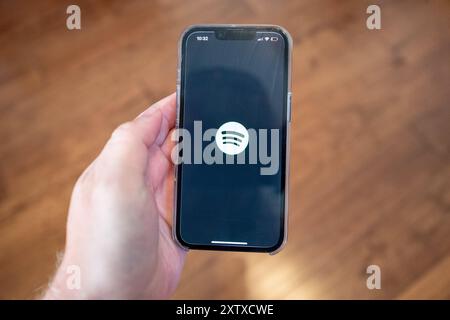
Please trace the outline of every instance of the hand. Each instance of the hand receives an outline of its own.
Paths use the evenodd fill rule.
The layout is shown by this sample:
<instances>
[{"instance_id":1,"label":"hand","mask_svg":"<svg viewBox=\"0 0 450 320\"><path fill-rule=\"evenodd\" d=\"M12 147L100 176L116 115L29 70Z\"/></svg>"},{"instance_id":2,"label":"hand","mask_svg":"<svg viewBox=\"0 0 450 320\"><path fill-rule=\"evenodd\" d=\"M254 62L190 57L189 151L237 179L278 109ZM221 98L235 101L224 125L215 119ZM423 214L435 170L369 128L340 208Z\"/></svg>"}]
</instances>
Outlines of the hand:
<instances>
[{"instance_id":1,"label":"hand","mask_svg":"<svg viewBox=\"0 0 450 320\"><path fill-rule=\"evenodd\" d=\"M176 96L172 94L153 105L134 120L121 125L116 129L100 154L78 179L73 191L68 218L66 248L62 262L45 296L49 299L91 299L133 299L167 298L173 293L177 285L184 262L186 251L177 246L171 235L174 169L170 156L173 143L170 138L170 131L175 127L176 107ZM67 288L68 267L73 265L80 267L80 290Z\"/></svg>"}]
</instances>

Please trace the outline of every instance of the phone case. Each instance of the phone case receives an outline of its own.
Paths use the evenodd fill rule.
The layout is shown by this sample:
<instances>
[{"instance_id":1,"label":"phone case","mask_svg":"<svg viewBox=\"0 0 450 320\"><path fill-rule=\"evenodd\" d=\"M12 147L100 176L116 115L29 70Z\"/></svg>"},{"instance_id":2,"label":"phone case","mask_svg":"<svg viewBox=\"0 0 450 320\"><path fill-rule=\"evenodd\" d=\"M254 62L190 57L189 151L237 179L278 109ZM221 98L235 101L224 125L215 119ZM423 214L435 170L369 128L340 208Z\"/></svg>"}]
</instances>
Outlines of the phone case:
<instances>
[{"instance_id":1,"label":"phone case","mask_svg":"<svg viewBox=\"0 0 450 320\"><path fill-rule=\"evenodd\" d=\"M268 254L270 255L274 255L281 251L286 246L288 235L288 229L289 185L290 163L290 140L292 104L291 79L292 53L292 49L293 45L292 38L287 30L282 27L277 25L261 24L200 24L187 27L180 36L178 43L178 57L176 91L176 128L178 129L179 125L180 109L180 95L182 52L182 42L185 34L195 28L221 27L234 28L251 27L274 28L279 30L279 32L284 34L287 40L288 48L288 75L287 110L287 114L286 147L286 160L285 195L284 230L283 240L279 247ZM176 215L177 213L177 168L175 167L174 191L172 236L177 245L188 251L189 248L181 244L176 235L177 223Z\"/></svg>"}]
</instances>

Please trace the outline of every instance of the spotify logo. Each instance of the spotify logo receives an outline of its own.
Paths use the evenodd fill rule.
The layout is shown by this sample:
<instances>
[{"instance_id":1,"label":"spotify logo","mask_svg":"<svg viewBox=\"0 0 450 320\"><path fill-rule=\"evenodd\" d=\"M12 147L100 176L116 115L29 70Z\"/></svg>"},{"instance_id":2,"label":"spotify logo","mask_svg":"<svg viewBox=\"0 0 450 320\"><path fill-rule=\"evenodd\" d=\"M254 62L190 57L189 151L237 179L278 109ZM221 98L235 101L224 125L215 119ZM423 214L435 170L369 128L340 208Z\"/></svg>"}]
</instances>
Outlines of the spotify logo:
<instances>
[{"instance_id":1,"label":"spotify logo","mask_svg":"<svg viewBox=\"0 0 450 320\"><path fill-rule=\"evenodd\" d=\"M216 133L215 140L218 147L223 153L230 155L235 155L240 153L245 150L248 144L249 140L249 135L247 129L241 124L237 122L227 122L220 126Z\"/></svg>"}]
</instances>

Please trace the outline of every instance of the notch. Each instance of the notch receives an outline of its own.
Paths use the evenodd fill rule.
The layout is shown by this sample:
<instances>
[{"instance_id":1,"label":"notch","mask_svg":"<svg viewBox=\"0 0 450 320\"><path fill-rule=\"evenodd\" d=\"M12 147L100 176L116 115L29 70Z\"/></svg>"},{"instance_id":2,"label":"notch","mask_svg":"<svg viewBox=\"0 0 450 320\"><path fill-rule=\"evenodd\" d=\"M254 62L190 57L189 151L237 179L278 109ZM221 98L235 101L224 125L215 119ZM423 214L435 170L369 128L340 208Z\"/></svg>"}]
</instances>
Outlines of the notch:
<instances>
[{"instance_id":1,"label":"notch","mask_svg":"<svg viewBox=\"0 0 450 320\"><path fill-rule=\"evenodd\" d=\"M223 29L217 30L215 31L215 35L218 40L251 40L255 39L256 35L256 31L254 30L242 29L236 29L232 28L234 29Z\"/></svg>"}]
</instances>

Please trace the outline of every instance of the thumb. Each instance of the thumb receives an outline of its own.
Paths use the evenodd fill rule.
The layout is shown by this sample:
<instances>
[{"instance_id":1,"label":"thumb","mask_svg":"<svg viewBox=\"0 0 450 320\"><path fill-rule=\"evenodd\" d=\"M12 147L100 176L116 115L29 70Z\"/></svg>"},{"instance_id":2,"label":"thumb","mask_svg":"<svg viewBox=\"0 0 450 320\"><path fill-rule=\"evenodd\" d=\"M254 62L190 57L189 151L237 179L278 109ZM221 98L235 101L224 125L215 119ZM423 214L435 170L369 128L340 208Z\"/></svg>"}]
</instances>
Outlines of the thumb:
<instances>
[{"instance_id":1,"label":"thumb","mask_svg":"<svg viewBox=\"0 0 450 320\"><path fill-rule=\"evenodd\" d=\"M132 121L120 125L113 133L98 158L98 164L101 168L102 172L111 179L119 179L120 182L123 179L132 180L144 178L148 165L148 151L152 144L156 142L161 130L163 117L160 110L154 110L154 112L144 114Z\"/></svg>"}]
</instances>

